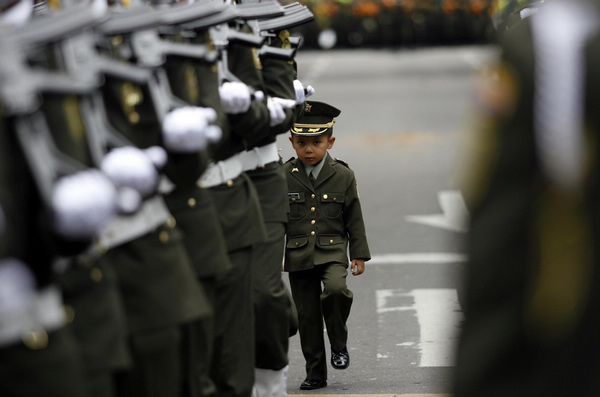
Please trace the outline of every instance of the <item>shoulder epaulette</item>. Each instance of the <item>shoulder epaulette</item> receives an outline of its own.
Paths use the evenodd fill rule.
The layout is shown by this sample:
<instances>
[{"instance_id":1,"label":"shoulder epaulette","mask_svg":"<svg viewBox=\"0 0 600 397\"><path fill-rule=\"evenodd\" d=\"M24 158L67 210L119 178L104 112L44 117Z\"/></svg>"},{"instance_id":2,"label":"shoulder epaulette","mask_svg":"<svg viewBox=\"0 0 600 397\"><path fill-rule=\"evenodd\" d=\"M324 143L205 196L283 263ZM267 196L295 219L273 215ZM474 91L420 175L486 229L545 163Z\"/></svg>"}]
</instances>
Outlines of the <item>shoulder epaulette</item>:
<instances>
[{"instance_id":1,"label":"shoulder epaulette","mask_svg":"<svg viewBox=\"0 0 600 397\"><path fill-rule=\"evenodd\" d=\"M335 161L342 164L343 165L348 168L350 168L348 164L349 163L347 163L342 160L338 158L334 158Z\"/></svg>"},{"instance_id":2,"label":"shoulder epaulette","mask_svg":"<svg viewBox=\"0 0 600 397\"><path fill-rule=\"evenodd\" d=\"M286 164L296 159L294 158L296 157L292 157L285 162Z\"/></svg>"}]
</instances>

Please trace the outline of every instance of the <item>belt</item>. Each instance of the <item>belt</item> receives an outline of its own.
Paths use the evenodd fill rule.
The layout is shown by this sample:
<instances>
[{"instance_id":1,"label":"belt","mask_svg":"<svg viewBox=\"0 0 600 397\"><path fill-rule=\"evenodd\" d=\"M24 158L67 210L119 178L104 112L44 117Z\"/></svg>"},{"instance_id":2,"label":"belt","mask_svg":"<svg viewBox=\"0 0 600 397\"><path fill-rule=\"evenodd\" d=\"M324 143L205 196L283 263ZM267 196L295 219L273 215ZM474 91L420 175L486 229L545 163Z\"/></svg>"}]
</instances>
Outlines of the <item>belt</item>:
<instances>
[{"instance_id":1,"label":"belt","mask_svg":"<svg viewBox=\"0 0 600 397\"><path fill-rule=\"evenodd\" d=\"M242 164L239 153L224 160L214 163L209 164L208 168L197 182L198 186L204 188L208 188L221 185L226 183L231 184L233 179L237 178L243 171Z\"/></svg>"},{"instance_id":2,"label":"belt","mask_svg":"<svg viewBox=\"0 0 600 397\"><path fill-rule=\"evenodd\" d=\"M253 170L257 168L265 166L267 164L278 161L280 159L277 147L277 145L274 141L273 143L259 147L255 147L247 151L241 152L240 155L244 171L248 171Z\"/></svg>"},{"instance_id":3,"label":"belt","mask_svg":"<svg viewBox=\"0 0 600 397\"><path fill-rule=\"evenodd\" d=\"M25 306L17 310L12 310L3 314L2 322L0 320L0 347L4 347L12 344L23 342L32 349L45 347L48 341L47 333L63 327L66 321L61 292L57 286L50 286L36 292L36 295L32 296Z\"/></svg>"},{"instance_id":4,"label":"belt","mask_svg":"<svg viewBox=\"0 0 600 397\"><path fill-rule=\"evenodd\" d=\"M100 250L104 251L133 240L146 234L154 230L165 223L172 216L167 207L162 196L156 196L144 201L140 209L135 213L131 215L122 215L112 218L109 222L107 226L102 229L97 238L97 243Z\"/></svg>"}]
</instances>

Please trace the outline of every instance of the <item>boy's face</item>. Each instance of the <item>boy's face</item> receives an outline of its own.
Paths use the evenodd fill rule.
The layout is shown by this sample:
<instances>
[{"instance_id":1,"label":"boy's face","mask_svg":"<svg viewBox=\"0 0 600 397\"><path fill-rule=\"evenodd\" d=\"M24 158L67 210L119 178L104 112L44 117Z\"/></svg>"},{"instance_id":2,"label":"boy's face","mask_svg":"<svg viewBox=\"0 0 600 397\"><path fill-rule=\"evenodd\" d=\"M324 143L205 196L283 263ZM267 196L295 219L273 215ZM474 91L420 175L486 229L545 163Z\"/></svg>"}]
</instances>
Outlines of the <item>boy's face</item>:
<instances>
[{"instance_id":1,"label":"boy's face","mask_svg":"<svg viewBox=\"0 0 600 397\"><path fill-rule=\"evenodd\" d=\"M324 134L323 135L312 137L292 135L289 139L299 159L306 164L310 165L314 165L320 162L325 155L327 150L332 148L336 137L329 137Z\"/></svg>"}]
</instances>

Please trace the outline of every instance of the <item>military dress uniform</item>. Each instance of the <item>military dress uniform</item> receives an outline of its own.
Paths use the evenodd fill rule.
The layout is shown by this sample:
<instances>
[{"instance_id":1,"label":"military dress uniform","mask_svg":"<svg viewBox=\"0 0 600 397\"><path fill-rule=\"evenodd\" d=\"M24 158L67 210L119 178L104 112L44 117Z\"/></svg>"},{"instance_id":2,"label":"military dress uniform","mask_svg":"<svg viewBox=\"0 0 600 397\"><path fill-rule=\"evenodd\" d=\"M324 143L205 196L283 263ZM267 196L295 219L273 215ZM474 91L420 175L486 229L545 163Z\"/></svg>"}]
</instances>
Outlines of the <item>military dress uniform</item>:
<instances>
[{"instance_id":1,"label":"military dress uniform","mask_svg":"<svg viewBox=\"0 0 600 397\"><path fill-rule=\"evenodd\" d=\"M212 314L193 323L183 332L188 341L188 349L183 354L187 356L188 368L185 375L187 379L184 388L185 395L196 396L208 396L216 394L216 388L210 377L212 358L214 352L215 320L219 313L216 303L216 279L226 274L232 267L227 251L224 237L216 207L208 190L197 183L200 174L194 180L178 186L166 196L166 202L184 234L184 242L189 253L198 279L213 309ZM215 64L209 62L192 60L179 57L169 57L164 65L174 95L192 105L201 106L220 107L219 98L209 97L210 90L205 89L199 71L205 72ZM205 45L204 31L199 33L195 43L201 45ZM203 160L208 162L208 153L201 153Z\"/></svg>"},{"instance_id":2,"label":"military dress uniform","mask_svg":"<svg viewBox=\"0 0 600 397\"><path fill-rule=\"evenodd\" d=\"M1 185L0 202L4 215L4 232L1 239L3 248L1 258L15 258L23 264L34 279L35 300L39 301L39 309L48 310L46 314L51 321L42 321L27 311L16 317L0 318L3 328L0 346L0 394L7 396L39 396L41 388L47 396L87 396L81 351L70 327L65 327L60 295L55 282L51 264L57 252L49 242L47 218L43 213L43 205L29 167L15 133L12 120L2 118L0 124L0 181ZM50 312L49 307L59 310L57 322L54 318L57 310ZM2 288L14 288L18 286L10 283ZM50 307L41 303L49 298ZM26 327L17 326L21 319ZM17 329L17 333L11 336L10 331ZM18 298L11 296L13 302Z\"/></svg>"},{"instance_id":3,"label":"military dress uniform","mask_svg":"<svg viewBox=\"0 0 600 397\"><path fill-rule=\"evenodd\" d=\"M33 270L41 293L50 287L60 291L64 308L60 308L61 317L69 323L68 330L73 338L70 348L61 352L59 343L52 341L51 330L40 327L35 333L38 346L29 346L40 353L34 354L15 351L2 356L9 357L15 353L19 361L3 363L2 373L11 381L2 380L2 395L69 395L92 396L114 396L114 372L128 367L129 357L125 341L124 309L117 288L115 275L111 265L101 266L91 257L87 258L87 252L92 242L90 237L73 237L71 241L58 239L50 233L52 216L46 212L49 198L43 182L52 171L57 170L57 177L88 170L97 165L98 157L104 150L100 142L92 137L81 112L80 99L96 91L97 87L89 82L82 82L64 70L64 54L62 46L66 36L74 37L99 21L98 16L91 16L88 9L81 8L77 11L48 15L42 20L35 20L5 39L20 43L23 53L35 68L31 70L24 66L19 72L26 76L34 70L38 73L59 72L59 76L80 83L74 94L71 84L46 89L36 86L39 103L31 115L24 115L22 121L29 119L29 126L38 138L45 137L48 141L45 149L52 155L45 158L34 140L11 141L23 133L22 124L14 120L6 139L2 156L19 175L3 189L15 201L16 207L8 205L10 226L21 225L10 234L8 255L23 259L27 263L45 267L42 278L39 270ZM75 348L78 360L65 364L71 367L64 373L64 361ZM29 359L38 363L30 365L25 379L19 372ZM50 317L54 316L51 305L43 309ZM46 159L41 165L30 159L38 157ZM29 87L23 87L21 98L26 97ZM21 382L18 387L12 390L11 382ZM22 237L29 241L26 245L19 241ZM47 82L55 77L46 75ZM16 254L21 249L26 256ZM32 186L32 180L37 181L37 186ZM83 224L86 219L77 219Z\"/></svg>"},{"instance_id":4,"label":"military dress uniform","mask_svg":"<svg viewBox=\"0 0 600 397\"><path fill-rule=\"evenodd\" d=\"M115 379L116 373L129 368L131 363L128 345L124 306L118 286L117 275L112 263L100 262L101 251L92 248L78 254L57 259L56 266L62 268L57 277L63 292L67 316L81 350L86 378L86 386L91 396L116 396ZM91 100L91 95L99 95L99 87L93 86L87 94L74 95L68 92L43 92L41 110L45 116L49 131L58 150L77 162L89 166L97 166L106 149L96 135L96 127L90 124L94 111L82 103ZM65 68L66 47L63 26L71 26L70 39L89 32L91 25L88 9L83 8L76 12L60 12L33 21L37 26L42 25L47 29L56 31L58 36L54 40L47 34L36 38L41 42L45 42L44 51L40 50L35 58L36 66L49 70L55 70L70 76L75 81L82 78Z\"/></svg>"},{"instance_id":5,"label":"military dress uniform","mask_svg":"<svg viewBox=\"0 0 600 397\"><path fill-rule=\"evenodd\" d=\"M254 272L254 293L256 345L256 369L281 370L287 366L290 329L295 329L294 318L290 314L293 310L291 298L281 277L281 270L284 251L285 226L289 209L286 197L286 180L276 143L276 136L288 131L303 110L303 105L286 110L286 120L270 129L271 134L259 140L247 139L245 157L250 157L245 167L248 175L257 189L263 216L268 235L267 241L255 246L253 262ZM261 68L266 94L274 97L296 99L293 83L297 75L295 60L261 59ZM281 30L269 45L276 47L291 48L289 41L289 31Z\"/></svg>"},{"instance_id":6,"label":"military dress uniform","mask_svg":"<svg viewBox=\"0 0 600 397\"><path fill-rule=\"evenodd\" d=\"M131 363L128 347L126 341L127 333L124 307L118 287L118 280L112 263L100 263L96 254L84 252L76 256L61 259L68 267L57 277L62 288L66 306L67 320L71 322L72 327L82 351L85 366L87 386L92 396L115 396L115 373L128 369ZM79 161L92 161L85 154L85 147L77 151L73 150L78 140L72 138L86 136L85 124L79 111L78 100L75 96L49 95L44 100L43 108L50 129L53 133L59 149L71 151Z\"/></svg>"},{"instance_id":7,"label":"military dress uniform","mask_svg":"<svg viewBox=\"0 0 600 397\"><path fill-rule=\"evenodd\" d=\"M60 148L62 156L78 160L85 171L91 164L90 158L81 155L89 150L86 134L70 135L68 129L53 130L53 122L44 115L50 101L35 87L35 99L43 99L41 109L38 102L28 103L27 109L19 108L20 101L32 92L20 92L11 97L2 96L0 102L18 106L9 106L15 112L8 117L0 116L0 205L3 209L2 260L2 290L11 303L4 301L1 305L4 309L1 316L0 349L0 394L7 396L90 396L90 373L105 371L105 360L89 372L89 352L84 348L73 324L65 326L68 317L63 303L70 300L64 296L61 283L57 279L53 264L56 258L76 255L85 250L91 242L90 236L66 238L56 233L52 213L50 192L45 187L55 188L58 156L49 155L40 170L36 155L50 154L50 142ZM110 314L103 319L112 318L112 308L120 309L106 299L108 295L92 292L82 294L89 298L98 298L91 307L109 307ZM2 76L5 85L26 77L31 71L24 64ZM5 32L3 38L10 42L17 39L19 32ZM111 356L121 345L116 340L105 353ZM48 138L44 145L30 138L35 136ZM83 309L80 314L82 319L90 319L89 312ZM32 24L28 24L19 31L27 35ZM102 291L112 291L109 283L101 286ZM16 55L6 51L3 46L3 54L7 56ZM106 347L105 340L96 341Z\"/></svg>"},{"instance_id":8,"label":"military dress uniform","mask_svg":"<svg viewBox=\"0 0 600 397\"><path fill-rule=\"evenodd\" d=\"M215 335L210 379L214 382L218 396L247 396L251 395L254 378L254 319L252 299L252 246L267 239L256 189L246 174L242 172L242 165L238 153L244 150L243 135L261 131L269 115L263 104L254 103L247 113L230 117L224 112L220 101L218 72L216 66L206 63L197 63L199 105L213 107L217 112L217 123L223 131L223 138L211 148L209 168L197 182L208 192L219 219L232 269L216 278L215 305L218 309L215 319ZM241 70L255 67L251 49L230 44L228 51L230 70L237 75L238 70L230 67L234 65Z\"/></svg>"},{"instance_id":9,"label":"military dress uniform","mask_svg":"<svg viewBox=\"0 0 600 397\"><path fill-rule=\"evenodd\" d=\"M467 172L465 195L471 213L470 230L466 243L469 259L464 270L461 300L465 317L457 347L456 366L453 376L453 395L457 397L476 396L539 396L562 395L594 396L600 394L599 365L600 344L595 336L600 331L600 320L598 316L600 271L597 239L600 216L598 204L599 183L598 140L600 125L597 109L600 102L600 81L597 67L600 51L598 2L557 2L545 2L536 14L516 24L504 34L500 61L481 82L477 104L477 135L471 153L475 159Z\"/></svg>"},{"instance_id":10,"label":"military dress uniform","mask_svg":"<svg viewBox=\"0 0 600 397\"><path fill-rule=\"evenodd\" d=\"M197 283L193 265L185 245L183 233L176 220L169 211L162 194L156 193L145 198L142 210L147 209L145 216L154 226L143 234L109 249L100 260L113 263L118 273L120 289L124 300L134 363L133 370L119 378L119 392L123 395L137 395L141 394L173 396L179 394L182 386L182 344L181 325L209 315L212 310L201 286ZM161 145L162 125L155 106L157 98L153 98L149 84L141 84L119 77L107 75L102 91L109 122L116 132L140 149ZM179 158L171 152L163 173L177 186L181 178L187 178L175 164ZM119 51L128 44L117 34L111 37L111 55L121 62ZM189 163L197 169L203 165L193 160ZM130 17L137 18L131 12Z\"/></svg>"},{"instance_id":11,"label":"military dress uniform","mask_svg":"<svg viewBox=\"0 0 600 397\"><path fill-rule=\"evenodd\" d=\"M322 168L313 182L308 178L303 161L293 158L287 161L284 166L286 172L290 210L286 232L285 271L289 272L290 285L298 313L300 341L306 361L307 379L327 381L327 363L323 331L324 320L332 350L339 352L346 348L348 333L346 323L354 296L346 285L349 248L350 258L369 260L370 256L355 175L347 164L326 154L320 163ZM292 134L312 136L326 133L333 124L333 119L340 111L320 102L308 101L304 114L297 122L292 130Z\"/></svg>"}]
</instances>

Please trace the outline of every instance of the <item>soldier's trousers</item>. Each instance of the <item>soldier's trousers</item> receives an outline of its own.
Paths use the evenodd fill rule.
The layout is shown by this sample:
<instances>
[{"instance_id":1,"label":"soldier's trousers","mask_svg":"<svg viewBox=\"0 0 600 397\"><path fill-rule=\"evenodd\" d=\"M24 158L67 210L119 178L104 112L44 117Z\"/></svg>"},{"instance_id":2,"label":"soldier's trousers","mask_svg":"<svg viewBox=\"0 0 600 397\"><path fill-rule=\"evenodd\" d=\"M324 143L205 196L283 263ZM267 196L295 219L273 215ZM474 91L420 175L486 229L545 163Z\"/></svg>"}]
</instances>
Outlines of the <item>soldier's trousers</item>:
<instances>
[{"instance_id":1,"label":"soldier's trousers","mask_svg":"<svg viewBox=\"0 0 600 397\"><path fill-rule=\"evenodd\" d=\"M290 327L290 313L292 309L292 304L281 274L284 246L285 224L278 222L267 222L266 226L268 235L268 241L255 246L253 252L253 278L256 343L256 367L263 369L280 370L288 364L288 354Z\"/></svg>"},{"instance_id":2,"label":"soldier's trousers","mask_svg":"<svg viewBox=\"0 0 600 397\"><path fill-rule=\"evenodd\" d=\"M0 396L36 397L40 396L57 397L87 397L83 369L79 348L70 328L63 328L48 334L48 345L41 349L31 349L20 343L0 349Z\"/></svg>"},{"instance_id":3,"label":"soldier's trousers","mask_svg":"<svg viewBox=\"0 0 600 397\"><path fill-rule=\"evenodd\" d=\"M183 326L183 332L184 342L183 346L184 368L184 375L183 396L190 397L210 397L216 395L216 389L210 375L214 350L213 348L215 336L215 318L219 311L214 309L216 304L215 277L212 276L208 277L200 277L199 281L204 290L209 302L213 308L213 315L197 320Z\"/></svg>"},{"instance_id":4,"label":"soldier's trousers","mask_svg":"<svg viewBox=\"0 0 600 397\"><path fill-rule=\"evenodd\" d=\"M73 314L71 325L73 332L81 350L89 395L95 397L112 397L116 396L115 374L119 371L128 368L132 364L127 343L127 334L124 309L117 283L117 277L110 263L95 263L91 260L87 262L74 263L60 277L61 284L64 295L64 302Z\"/></svg>"},{"instance_id":5,"label":"soldier's trousers","mask_svg":"<svg viewBox=\"0 0 600 397\"><path fill-rule=\"evenodd\" d=\"M308 379L327 379L327 359L323 331L323 321L325 323L330 344L332 349L339 351L346 347L348 332L346 324L350 311L353 299L353 293L346 286L347 265L342 263L330 263L323 265L318 265L311 269L288 273L292 294L298 312L299 331L302 351L306 361L306 371Z\"/></svg>"},{"instance_id":6,"label":"soldier's trousers","mask_svg":"<svg viewBox=\"0 0 600 397\"><path fill-rule=\"evenodd\" d=\"M215 384L218 397L247 397L251 396L254 380L254 365L255 361L254 340L254 313L252 283L252 247L247 247L228 253L234 269L217 279L215 309L217 313L215 320L215 339L211 378Z\"/></svg>"},{"instance_id":7,"label":"soldier's trousers","mask_svg":"<svg viewBox=\"0 0 600 397\"><path fill-rule=\"evenodd\" d=\"M131 350L134 364L132 370L119 375L117 379L119 397L142 396L164 397L179 396L182 383L181 330L179 325L172 325L135 333L130 336Z\"/></svg>"}]
</instances>

